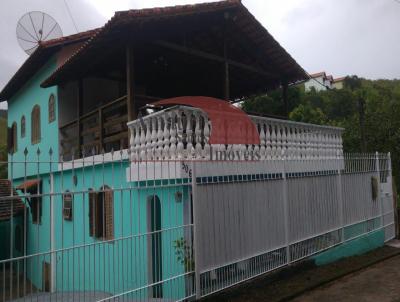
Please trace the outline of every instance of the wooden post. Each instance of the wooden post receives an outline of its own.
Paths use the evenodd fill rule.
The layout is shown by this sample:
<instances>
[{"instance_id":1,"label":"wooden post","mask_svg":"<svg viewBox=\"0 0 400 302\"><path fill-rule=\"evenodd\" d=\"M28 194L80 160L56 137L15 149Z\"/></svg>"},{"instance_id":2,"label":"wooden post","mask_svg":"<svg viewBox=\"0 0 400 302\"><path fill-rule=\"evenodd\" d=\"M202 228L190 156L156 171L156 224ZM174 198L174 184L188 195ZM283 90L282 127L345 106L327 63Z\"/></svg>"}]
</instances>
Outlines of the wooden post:
<instances>
[{"instance_id":1,"label":"wooden post","mask_svg":"<svg viewBox=\"0 0 400 302\"><path fill-rule=\"evenodd\" d=\"M284 109L286 117L290 116L289 115L288 100L288 94L287 96L288 90L288 84L286 80L283 80L282 85L282 100L283 98Z\"/></svg>"},{"instance_id":2,"label":"wooden post","mask_svg":"<svg viewBox=\"0 0 400 302\"><path fill-rule=\"evenodd\" d=\"M80 157L81 150L80 149L82 141L81 136L81 117L82 113L83 97L83 80L81 79L79 79L78 83L78 87L77 114L77 139L78 147L77 145L78 151L77 149L78 157Z\"/></svg>"},{"instance_id":3,"label":"wooden post","mask_svg":"<svg viewBox=\"0 0 400 302\"><path fill-rule=\"evenodd\" d=\"M224 99L227 101L229 101L230 97L230 88L229 67L227 51L227 46L226 37L224 40Z\"/></svg>"},{"instance_id":4,"label":"wooden post","mask_svg":"<svg viewBox=\"0 0 400 302\"><path fill-rule=\"evenodd\" d=\"M134 97L134 54L132 45L128 45L126 49L126 69L127 91L127 101L128 121L130 121L135 120L137 116L137 110Z\"/></svg>"}]
</instances>

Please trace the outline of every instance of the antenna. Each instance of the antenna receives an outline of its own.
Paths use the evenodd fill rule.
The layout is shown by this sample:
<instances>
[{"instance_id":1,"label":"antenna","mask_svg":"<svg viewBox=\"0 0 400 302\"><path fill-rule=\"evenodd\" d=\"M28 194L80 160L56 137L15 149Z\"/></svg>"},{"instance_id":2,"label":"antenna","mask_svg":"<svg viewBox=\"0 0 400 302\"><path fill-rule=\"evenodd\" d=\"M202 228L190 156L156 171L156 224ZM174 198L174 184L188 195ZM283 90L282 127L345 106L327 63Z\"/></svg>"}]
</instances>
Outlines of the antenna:
<instances>
[{"instance_id":1,"label":"antenna","mask_svg":"<svg viewBox=\"0 0 400 302\"><path fill-rule=\"evenodd\" d=\"M57 22L49 15L43 12L39 11L34 11L24 14L19 20L16 29L16 34L18 42L21 48L30 56L38 47L41 42L62 37L63 35L61 28Z\"/></svg>"}]
</instances>

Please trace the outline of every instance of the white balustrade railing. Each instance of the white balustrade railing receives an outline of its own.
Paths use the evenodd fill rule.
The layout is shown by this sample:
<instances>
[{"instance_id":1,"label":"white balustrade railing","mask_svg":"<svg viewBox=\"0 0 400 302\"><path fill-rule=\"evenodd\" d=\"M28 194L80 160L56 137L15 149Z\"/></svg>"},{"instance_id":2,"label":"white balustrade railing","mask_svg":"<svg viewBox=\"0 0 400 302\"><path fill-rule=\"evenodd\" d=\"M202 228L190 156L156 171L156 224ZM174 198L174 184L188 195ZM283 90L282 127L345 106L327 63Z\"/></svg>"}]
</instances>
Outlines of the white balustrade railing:
<instances>
[{"instance_id":1,"label":"white balustrade railing","mask_svg":"<svg viewBox=\"0 0 400 302\"><path fill-rule=\"evenodd\" d=\"M130 130L131 161L148 160L166 160L185 159L207 160L214 159L245 160L249 159L264 160L284 158L289 159L331 159L341 157L343 153L342 138L343 128L316 125L256 116L249 116L257 127L260 137L260 145L210 145L209 141L212 129L212 124L206 113L199 109L183 106L175 106L127 123Z\"/></svg>"}]
</instances>

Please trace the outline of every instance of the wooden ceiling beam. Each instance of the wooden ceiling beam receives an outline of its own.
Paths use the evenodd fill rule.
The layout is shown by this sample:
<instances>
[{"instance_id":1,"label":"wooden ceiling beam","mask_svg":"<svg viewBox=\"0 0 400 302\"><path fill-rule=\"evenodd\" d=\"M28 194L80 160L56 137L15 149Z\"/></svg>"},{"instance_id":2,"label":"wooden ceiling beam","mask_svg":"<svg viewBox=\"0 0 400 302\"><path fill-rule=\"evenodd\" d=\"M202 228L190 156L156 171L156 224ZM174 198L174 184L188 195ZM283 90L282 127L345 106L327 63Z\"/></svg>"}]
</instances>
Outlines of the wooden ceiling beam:
<instances>
[{"instance_id":1,"label":"wooden ceiling beam","mask_svg":"<svg viewBox=\"0 0 400 302\"><path fill-rule=\"evenodd\" d=\"M155 45L183 53L194 56L222 63L225 63L225 58L214 54L194 49L177 44L165 41L159 40L153 43ZM265 77L272 78L276 78L277 75L253 66L244 64L239 62L228 59L227 62L229 65L256 73Z\"/></svg>"}]
</instances>

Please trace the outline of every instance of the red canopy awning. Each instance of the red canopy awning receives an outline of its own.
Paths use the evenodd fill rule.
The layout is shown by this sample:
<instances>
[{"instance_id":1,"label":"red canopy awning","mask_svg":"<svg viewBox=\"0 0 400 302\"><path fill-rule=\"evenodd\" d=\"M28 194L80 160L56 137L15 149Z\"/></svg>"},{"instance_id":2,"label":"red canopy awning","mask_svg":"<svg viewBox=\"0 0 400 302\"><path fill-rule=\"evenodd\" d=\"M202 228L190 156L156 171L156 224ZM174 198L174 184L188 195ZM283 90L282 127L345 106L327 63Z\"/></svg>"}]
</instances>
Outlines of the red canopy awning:
<instances>
[{"instance_id":1,"label":"red canopy awning","mask_svg":"<svg viewBox=\"0 0 400 302\"><path fill-rule=\"evenodd\" d=\"M260 140L258 130L247 114L240 109L225 101L215 98L200 96L185 96L162 100L151 104L156 106L167 105L182 105L191 106L203 110L208 116L208 117L211 122L211 133L209 143L212 144L252 144L256 145L260 144Z\"/></svg>"},{"instance_id":2,"label":"red canopy awning","mask_svg":"<svg viewBox=\"0 0 400 302\"><path fill-rule=\"evenodd\" d=\"M18 190L29 191L37 187L41 182L41 180L39 179L31 179L33 180L28 180L24 182L15 188Z\"/></svg>"}]
</instances>

